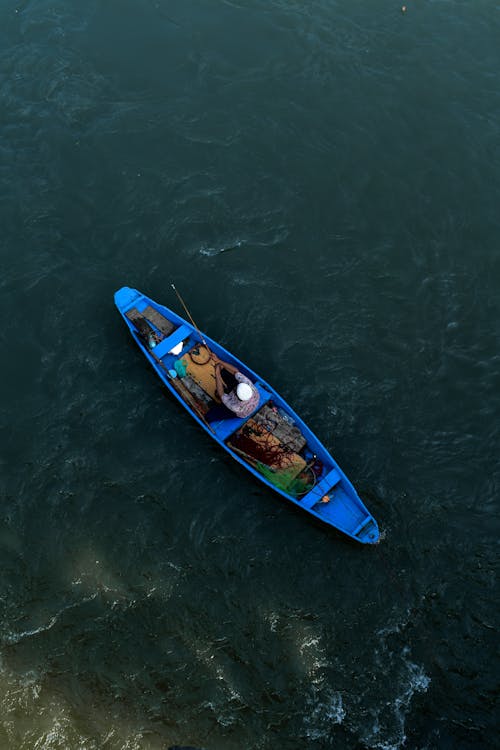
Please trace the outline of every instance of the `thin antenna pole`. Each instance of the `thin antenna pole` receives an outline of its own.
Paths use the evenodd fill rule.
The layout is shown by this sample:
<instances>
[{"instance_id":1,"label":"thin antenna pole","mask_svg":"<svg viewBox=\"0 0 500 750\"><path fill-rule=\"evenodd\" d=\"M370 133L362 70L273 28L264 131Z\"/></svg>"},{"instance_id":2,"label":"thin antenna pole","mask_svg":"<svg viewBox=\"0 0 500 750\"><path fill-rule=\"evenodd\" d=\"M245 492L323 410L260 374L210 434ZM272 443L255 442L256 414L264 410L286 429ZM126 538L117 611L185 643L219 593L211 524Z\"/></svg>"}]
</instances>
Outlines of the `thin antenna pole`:
<instances>
[{"instance_id":1,"label":"thin antenna pole","mask_svg":"<svg viewBox=\"0 0 500 750\"><path fill-rule=\"evenodd\" d=\"M202 342L207 348L210 352L210 350L202 334L191 315L182 297L178 291L173 283L171 283L171 286L178 298L187 315L193 326L201 337Z\"/></svg>"}]
</instances>

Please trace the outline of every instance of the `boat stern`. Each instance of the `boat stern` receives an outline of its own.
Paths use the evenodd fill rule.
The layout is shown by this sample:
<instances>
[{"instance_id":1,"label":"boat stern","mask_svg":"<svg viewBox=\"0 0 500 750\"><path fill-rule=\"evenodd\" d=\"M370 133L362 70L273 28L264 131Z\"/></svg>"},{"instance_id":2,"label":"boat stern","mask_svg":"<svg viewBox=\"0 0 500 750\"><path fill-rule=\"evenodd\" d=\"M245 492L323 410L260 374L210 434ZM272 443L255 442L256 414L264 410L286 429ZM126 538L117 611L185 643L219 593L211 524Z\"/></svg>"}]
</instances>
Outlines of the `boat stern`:
<instances>
[{"instance_id":1,"label":"boat stern","mask_svg":"<svg viewBox=\"0 0 500 750\"><path fill-rule=\"evenodd\" d=\"M380 533L376 520L369 514L360 525L358 528L351 532L353 537L358 541L364 544L375 544L379 542L380 538Z\"/></svg>"}]
</instances>

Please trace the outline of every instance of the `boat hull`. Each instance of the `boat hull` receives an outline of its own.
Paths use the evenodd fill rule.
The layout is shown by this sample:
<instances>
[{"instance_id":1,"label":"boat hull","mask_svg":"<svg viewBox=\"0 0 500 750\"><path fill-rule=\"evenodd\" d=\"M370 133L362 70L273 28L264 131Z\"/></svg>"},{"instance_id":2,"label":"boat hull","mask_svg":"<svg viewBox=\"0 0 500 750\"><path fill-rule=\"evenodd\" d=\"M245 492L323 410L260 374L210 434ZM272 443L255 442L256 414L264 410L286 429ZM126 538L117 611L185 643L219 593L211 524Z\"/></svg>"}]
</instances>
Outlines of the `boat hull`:
<instances>
[{"instance_id":1,"label":"boat hull","mask_svg":"<svg viewBox=\"0 0 500 750\"><path fill-rule=\"evenodd\" d=\"M115 293L115 304L134 339L166 387L207 433L237 461L258 479L287 500L317 519L362 544L376 544L379 540L379 531L376 521L364 505L350 481L325 447L280 395L265 381L225 348L200 332L186 320L168 308L155 302L135 289L124 287ZM201 386L192 380L199 375L183 374L182 367L192 352L204 344L221 360L230 364L250 379L259 392L260 400L256 412L245 419L231 418L207 420L211 413L207 406L211 384L200 380ZM298 442L292 451L288 444L284 457L290 462L291 472L298 471L298 478L314 476L314 480L298 493L292 489L295 479L285 486L277 483L276 471L242 450L249 425L262 431L271 429L261 416L276 418L281 430L288 430ZM277 430L272 437L274 447L278 443L283 446L284 437L276 438ZM146 325L156 340L145 339L144 330ZM186 388L189 381L191 389Z\"/></svg>"}]
</instances>

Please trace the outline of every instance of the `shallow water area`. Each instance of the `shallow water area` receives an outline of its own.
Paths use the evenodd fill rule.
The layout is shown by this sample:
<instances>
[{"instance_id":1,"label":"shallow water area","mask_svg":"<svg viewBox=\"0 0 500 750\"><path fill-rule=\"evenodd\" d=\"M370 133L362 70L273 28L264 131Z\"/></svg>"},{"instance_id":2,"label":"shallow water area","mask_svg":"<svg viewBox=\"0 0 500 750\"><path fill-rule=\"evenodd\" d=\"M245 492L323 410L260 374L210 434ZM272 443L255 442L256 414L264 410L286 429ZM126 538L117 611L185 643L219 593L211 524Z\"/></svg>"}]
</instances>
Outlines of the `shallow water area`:
<instances>
[{"instance_id":1,"label":"shallow water area","mask_svg":"<svg viewBox=\"0 0 500 750\"><path fill-rule=\"evenodd\" d=\"M3 374L0 401L2 518L0 524L0 748L7 750L155 750L188 744L209 750L333 748L476 750L495 747L498 674L496 655L500 391L499 363L500 14L492 3L425 0L402 5L283 0L155 1L0 0L0 158ZM358 547L320 526L257 483L211 441L165 393L130 338L112 303L114 290L128 284L182 313L169 285L174 281L200 328L246 362L282 394L336 457L380 525L383 540L375 549Z\"/></svg>"}]
</instances>

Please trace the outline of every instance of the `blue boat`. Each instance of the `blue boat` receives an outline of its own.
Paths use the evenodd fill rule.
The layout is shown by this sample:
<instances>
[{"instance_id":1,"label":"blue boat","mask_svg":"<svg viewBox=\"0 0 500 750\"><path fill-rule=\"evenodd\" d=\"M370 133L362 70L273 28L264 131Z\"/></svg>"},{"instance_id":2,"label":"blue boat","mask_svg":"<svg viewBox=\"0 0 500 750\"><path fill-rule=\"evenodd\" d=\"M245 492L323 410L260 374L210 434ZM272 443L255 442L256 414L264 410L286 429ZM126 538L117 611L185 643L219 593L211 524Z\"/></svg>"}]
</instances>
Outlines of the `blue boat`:
<instances>
[{"instance_id":1,"label":"blue boat","mask_svg":"<svg viewBox=\"0 0 500 750\"><path fill-rule=\"evenodd\" d=\"M192 324L168 308L155 302L138 291L124 286L115 293L115 303L136 342L167 388L207 433L237 461L256 477L291 503L361 544L376 544L379 540L379 530L376 522L359 497L350 481L327 450L299 417L271 386L219 344L203 334ZM247 416L239 417L221 406L214 365L219 360L251 381L253 393L258 392L258 401Z\"/></svg>"}]
</instances>

